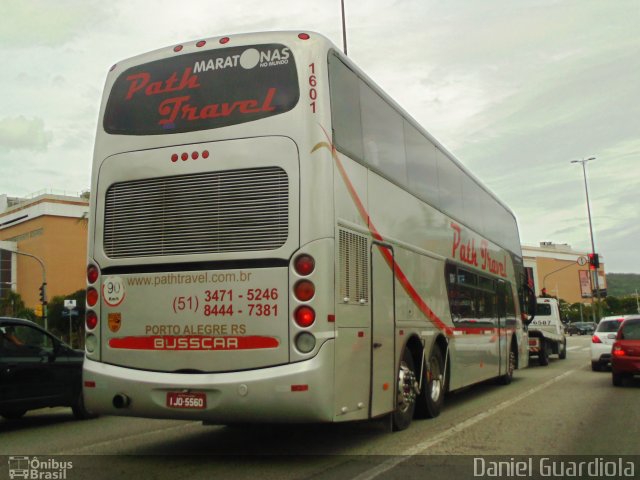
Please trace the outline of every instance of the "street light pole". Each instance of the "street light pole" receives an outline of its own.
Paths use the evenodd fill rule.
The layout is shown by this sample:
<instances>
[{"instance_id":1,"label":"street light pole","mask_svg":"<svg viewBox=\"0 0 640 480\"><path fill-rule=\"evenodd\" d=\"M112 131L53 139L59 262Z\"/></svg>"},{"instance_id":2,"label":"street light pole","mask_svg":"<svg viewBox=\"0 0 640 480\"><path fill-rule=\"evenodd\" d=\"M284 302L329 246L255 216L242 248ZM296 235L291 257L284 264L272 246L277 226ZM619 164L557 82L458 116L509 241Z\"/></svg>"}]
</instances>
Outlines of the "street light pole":
<instances>
[{"instance_id":1,"label":"street light pole","mask_svg":"<svg viewBox=\"0 0 640 480\"><path fill-rule=\"evenodd\" d=\"M347 55L347 43L346 24L346 20L344 4L344 0L341 0L341 6L342 22L343 44L343 46L344 54Z\"/></svg>"},{"instance_id":2,"label":"street light pole","mask_svg":"<svg viewBox=\"0 0 640 480\"><path fill-rule=\"evenodd\" d=\"M572 160L571 163L581 163L582 165L584 181L586 200L590 235L591 247L591 251L595 258L596 253L595 248L593 231L588 188L586 170L586 163L595 160L597 157L590 157L590 158L579 160ZM595 270L595 286L597 301L597 306L594 310L598 310L597 315L597 321L599 321L600 315L599 309L600 301L600 294L598 273L599 265Z\"/></svg>"}]
</instances>

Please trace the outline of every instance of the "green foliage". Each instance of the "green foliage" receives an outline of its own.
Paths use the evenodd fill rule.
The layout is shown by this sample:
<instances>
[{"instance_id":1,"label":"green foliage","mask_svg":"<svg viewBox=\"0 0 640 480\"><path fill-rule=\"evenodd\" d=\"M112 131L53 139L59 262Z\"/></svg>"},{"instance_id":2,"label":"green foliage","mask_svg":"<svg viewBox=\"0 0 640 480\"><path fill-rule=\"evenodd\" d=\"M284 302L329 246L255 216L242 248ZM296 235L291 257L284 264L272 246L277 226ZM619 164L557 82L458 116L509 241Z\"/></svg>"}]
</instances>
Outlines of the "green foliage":
<instances>
[{"instance_id":1,"label":"green foliage","mask_svg":"<svg viewBox=\"0 0 640 480\"><path fill-rule=\"evenodd\" d=\"M606 275L607 289L608 294L612 296L619 297L634 295L636 291L640 292L640 274L611 273Z\"/></svg>"},{"instance_id":2,"label":"green foliage","mask_svg":"<svg viewBox=\"0 0 640 480\"><path fill-rule=\"evenodd\" d=\"M635 296L631 297L618 297L608 296L600 301L600 318L607 316L630 314L638 314L638 305ZM559 305L563 318L570 322L583 321L587 322L593 320L593 308L591 303L579 303L569 304L563 300L559 300ZM597 302L593 302L597 306Z\"/></svg>"},{"instance_id":3,"label":"green foliage","mask_svg":"<svg viewBox=\"0 0 640 480\"><path fill-rule=\"evenodd\" d=\"M36 321L37 319L34 311L26 307L20 295L12 290L8 290L5 296L0 301L0 315L9 317L20 318Z\"/></svg>"},{"instance_id":4,"label":"green foliage","mask_svg":"<svg viewBox=\"0 0 640 480\"><path fill-rule=\"evenodd\" d=\"M79 348L83 345L84 339L84 325L85 307L86 291L83 289L70 294L53 297L48 304L48 322L49 330L55 335L72 344L73 348ZM69 315L68 310L64 309L64 300L76 300L76 310L79 315L71 317L71 322L72 340L69 339Z\"/></svg>"}]
</instances>

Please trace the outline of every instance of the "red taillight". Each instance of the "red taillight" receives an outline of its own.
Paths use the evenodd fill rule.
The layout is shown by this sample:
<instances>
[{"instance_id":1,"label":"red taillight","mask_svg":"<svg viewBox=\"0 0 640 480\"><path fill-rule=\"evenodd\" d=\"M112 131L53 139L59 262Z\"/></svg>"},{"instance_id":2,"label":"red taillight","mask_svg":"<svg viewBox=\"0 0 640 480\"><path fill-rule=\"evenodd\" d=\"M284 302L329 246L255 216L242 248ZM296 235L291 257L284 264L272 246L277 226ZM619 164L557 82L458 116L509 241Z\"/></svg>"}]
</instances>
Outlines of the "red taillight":
<instances>
[{"instance_id":1,"label":"red taillight","mask_svg":"<svg viewBox=\"0 0 640 480\"><path fill-rule=\"evenodd\" d=\"M310 326L314 323L315 319L315 311L311 307L305 306L301 306L296 310L294 314L294 318L297 324L301 327L305 328Z\"/></svg>"},{"instance_id":2,"label":"red taillight","mask_svg":"<svg viewBox=\"0 0 640 480\"><path fill-rule=\"evenodd\" d=\"M193 160L194 159L195 160L199 158L199 153L195 151L193 151L191 156Z\"/></svg>"},{"instance_id":3,"label":"red taillight","mask_svg":"<svg viewBox=\"0 0 640 480\"><path fill-rule=\"evenodd\" d=\"M300 33L299 35L298 33L298 38L302 39L303 40L308 40L310 37L310 35L306 33Z\"/></svg>"},{"instance_id":4,"label":"red taillight","mask_svg":"<svg viewBox=\"0 0 640 480\"><path fill-rule=\"evenodd\" d=\"M312 256L306 254L302 254L297 257L294 262L294 268L297 273L302 276L306 276L312 273L315 267L315 262Z\"/></svg>"},{"instance_id":5,"label":"red taillight","mask_svg":"<svg viewBox=\"0 0 640 480\"><path fill-rule=\"evenodd\" d=\"M89 265L87 268L87 280L89 284L92 284L96 282L99 276L99 272L98 268L94 265Z\"/></svg>"},{"instance_id":6,"label":"red taillight","mask_svg":"<svg viewBox=\"0 0 640 480\"><path fill-rule=\"evenodd\" d=\"M206 159L207 158L209 157L209 151L205 150L202 153L202 157Z\"/></svg>"},{"instance_id":7,"label":"red taillight","mask_svg":"<svg viewBox=\"0 0 640 480\"><path fill-rule=\"evenodd\" d=\"M87 290L86 297L87 304L91 307L95 306L98 301L99 296L97 291L94 287L89 287Z\"/></svg>"},{"instance_id":8,"label":"red taillight","mask_svg":"<svg viewBox=\"0 0 640 480\"><path fill-rule=\"evenodd\" d=\"M621 357L626 355L626 353L623 348L623 347L615 344L612 350L612 354L617 357Z\"/></svg>"},{"instance_id":9,"label":"red taillight","mask_svg":"<svg viewBox=\"0 0 640 480\"><path fill-rule=\"evenodd\" d=\"M173 48L174 53L175 52L180 52L183 48L183 46L182 45L178 45Z\"/></svg>"},{"instance_id":10,"label":"red taillight","mask_svg":"<svg viewBox=\"0 0 640 480\"><path fill-rule=\"evenodd\" d=\"M598 336L597 335L593 335L592 338L592 343L602 343L602 342Z\"/></svg>"},{"instance_id":11,"label":"red taillight","mask_svg":"<svg viewBox=\"0 0 640 480\"><path fill-rule=\"evenodd\" d=\"M224 37L219 40L220 45L221 44L224 44L228 43L230 39L228 38L230 37Z\"/></svg>"},{"instance_id":12,"label":"red taillight","mask_svg":"<svg viewBox=\"0 0 640 480\"><path fill-rule=\"evenodd\" d=\"M314 284L310 281L306 280L301 280L295 284L294 289L294 294L296 298L300 301L307 301L314 297L315 292L315 288Z\"/></svg>"},{"instance_id":13,"label":"red taillight","mask_svg":"<svg viewBox=\"0 0 640 480\"><path fill-rule=\"evenodd\" d=\"M207 42L203 40L196 42L196 46L200 48L201 47L203 47L206 43Z\"/></svg>"},{"instance_id":14,"label":"red taillight","mask_svg":"<svg viewBox=\"0 0 640 480\"><path fill-rule=\"evenodd\" d=\"M88 330L92 330L97 326L98 320L97 314L93 311L89 310L86 315L86 326Z\"/></svg>"}]
</instances>

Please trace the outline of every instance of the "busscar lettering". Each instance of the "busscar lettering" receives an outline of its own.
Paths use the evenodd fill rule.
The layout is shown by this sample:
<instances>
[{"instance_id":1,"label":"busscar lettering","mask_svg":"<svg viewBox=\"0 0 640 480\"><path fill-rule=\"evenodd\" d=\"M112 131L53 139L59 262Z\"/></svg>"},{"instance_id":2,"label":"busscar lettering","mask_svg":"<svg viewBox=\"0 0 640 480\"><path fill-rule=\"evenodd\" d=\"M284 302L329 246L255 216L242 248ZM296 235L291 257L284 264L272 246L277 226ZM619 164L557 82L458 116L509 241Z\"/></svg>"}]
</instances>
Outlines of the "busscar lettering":
<instances>
[{"instance_id":1,"label":"busscar lettering","mask_svg":"<svg viewBox=\"0 0 640 480\"><path fill-rule=\"evenodd\" d=\"M154 339L154 349L159 350L196 350L239 349L238 338L234 337L158 337Z\"/></svg>"},{"instance_id":2,"label":"busscar lettering","mask_svg":"<svg viewBox=\"0 0 640 480\"><path fill-rule=\"evenodd\" d=\"M189 104L190 96L181 96L164 100L159 106L159 112L162 117L158 123L162 125L172 124L178 119L189 121L223 117L227 117L236 112L244 114L274 111L276 107L271 104L276 93L276 88L269 88L265 97L261 104L259 100L255 99L251 99L210 104L200 107Z\"/></svg>"},{"instance_id":3,"label":"busscar lettering","mask_svg":"<svg viewBox=\"0 0 640 480\"><path fill-rule=\"evenodd\" d=\"M130 100L136 94L144 89L144 94L150 96L164 93L181 91L187 89L192 89L199 88L198 76L192 74L192 69L189 67L184 70L178 84L178 76L177 72L173 72L169 78L163 81L155 81L151 82L151 75L147 72L143 72L128 76L127 80L131 82L125 99Z\"/></svg>"}]
</instances>

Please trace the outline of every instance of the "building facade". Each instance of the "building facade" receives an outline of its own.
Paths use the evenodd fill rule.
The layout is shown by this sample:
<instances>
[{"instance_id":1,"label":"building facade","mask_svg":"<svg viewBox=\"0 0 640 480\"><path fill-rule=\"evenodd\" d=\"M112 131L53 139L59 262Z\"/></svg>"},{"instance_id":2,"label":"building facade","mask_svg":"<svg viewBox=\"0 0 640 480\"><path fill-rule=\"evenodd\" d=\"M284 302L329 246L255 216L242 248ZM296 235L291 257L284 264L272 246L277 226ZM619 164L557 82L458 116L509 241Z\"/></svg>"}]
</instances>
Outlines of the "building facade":
<instances>
[{"instance_id":1,"label":"building facade","mask_svg":"<svg viewBox=\"0 0 640 480\"><path fill-rule=\"evenodd\" d=\"M37 309L40 304L40 288L46 275L47 297L72 293L85 287L87 244L87 218L89 207L88 195L74 196L42 193L29 198L13 198L0 194L0 296L4 297L8 288L19 293L28 308Z\"/></svg>"},{"instance_id":2,"label":"building facade","mask_svg":"<svg viewBox=\"0 0 640 480\"><path fill-rule=\"evenodd\" d=\"M531 267L533 270L537 296L541 296L544 288L547 295L553 296L566 301L571 304L576 303L591 303L591 299L595 297L595 279L596 271L591 269L589 263L589 252L573 250L568 244L557 244L550 242L542 242L537 246L522 246L525 267ZM606 295L606 284L604 260L600 255L600 265L597 271L599 289L602 296Z\"/></svg>"}]
</instances>

